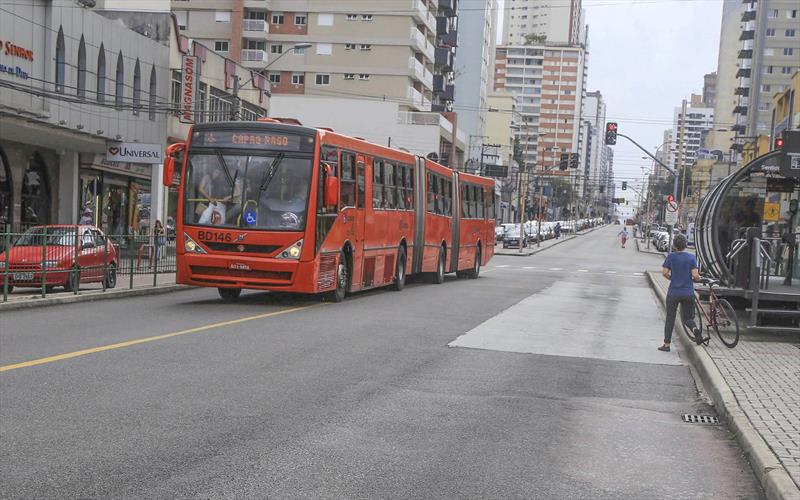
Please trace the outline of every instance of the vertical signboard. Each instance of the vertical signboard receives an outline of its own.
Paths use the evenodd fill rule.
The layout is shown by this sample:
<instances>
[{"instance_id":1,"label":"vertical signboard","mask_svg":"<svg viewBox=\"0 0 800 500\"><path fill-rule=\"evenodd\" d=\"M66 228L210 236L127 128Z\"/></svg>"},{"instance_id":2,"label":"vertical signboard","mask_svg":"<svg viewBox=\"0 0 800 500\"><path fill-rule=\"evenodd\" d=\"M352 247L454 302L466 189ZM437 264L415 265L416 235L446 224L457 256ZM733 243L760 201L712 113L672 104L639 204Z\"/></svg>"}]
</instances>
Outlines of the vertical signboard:
<instances>
[{"instance_id":1,"label":"vertical signboard","mask_svg":"<svg viewBox=\"0 0 800 500\"><path fill-rule=\"evenodd\" d=\"M180 113L180 121L183 123L194 123L195 100L198 92L198 56L183 55L182 59L181 84Z\"/></svg>"}]
</instances>

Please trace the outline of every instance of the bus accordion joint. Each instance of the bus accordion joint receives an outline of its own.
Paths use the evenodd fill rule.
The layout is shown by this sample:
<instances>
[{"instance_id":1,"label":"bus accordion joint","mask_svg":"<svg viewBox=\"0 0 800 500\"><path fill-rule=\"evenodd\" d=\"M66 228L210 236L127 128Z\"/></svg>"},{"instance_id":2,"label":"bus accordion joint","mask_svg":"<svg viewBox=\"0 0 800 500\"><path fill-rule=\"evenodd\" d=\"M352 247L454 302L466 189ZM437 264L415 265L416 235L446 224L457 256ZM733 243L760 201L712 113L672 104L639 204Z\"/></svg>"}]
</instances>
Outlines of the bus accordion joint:
<instances>
[{"instance_id":1,"label":"bus accordion joint","mask_svg":"<svg viewBox=\"0 0 800 500\"><path fill-rule=\"evenodd\" d=\"M325 163L323 165L323 170L325 175L324 194L324 203L326 207L338 206L338 199L339 195L338 182L337 178L333 176L333 169L329 164Z\"/></svg>"}]
</instances>

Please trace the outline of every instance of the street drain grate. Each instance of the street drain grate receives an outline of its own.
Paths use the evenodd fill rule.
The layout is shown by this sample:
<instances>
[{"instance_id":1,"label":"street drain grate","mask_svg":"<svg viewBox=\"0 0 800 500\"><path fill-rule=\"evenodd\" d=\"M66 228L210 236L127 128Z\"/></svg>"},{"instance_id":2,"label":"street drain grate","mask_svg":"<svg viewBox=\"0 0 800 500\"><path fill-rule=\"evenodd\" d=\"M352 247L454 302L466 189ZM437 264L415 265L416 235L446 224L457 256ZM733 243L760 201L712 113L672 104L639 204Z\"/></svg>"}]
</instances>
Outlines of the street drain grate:
<instances>
[{"instance_id":1,"label":"street drain grate","mask_svg":"<svg viewBox=\"0 0 800 500\"><path fill-rule=\"evenodd\" d=\"M682 417L685 422L689 423L693 423L713 425L717 425L720 423L719 418L715 416L703 415L696 415L684 414Z\"/></svg>"}]
</instances>

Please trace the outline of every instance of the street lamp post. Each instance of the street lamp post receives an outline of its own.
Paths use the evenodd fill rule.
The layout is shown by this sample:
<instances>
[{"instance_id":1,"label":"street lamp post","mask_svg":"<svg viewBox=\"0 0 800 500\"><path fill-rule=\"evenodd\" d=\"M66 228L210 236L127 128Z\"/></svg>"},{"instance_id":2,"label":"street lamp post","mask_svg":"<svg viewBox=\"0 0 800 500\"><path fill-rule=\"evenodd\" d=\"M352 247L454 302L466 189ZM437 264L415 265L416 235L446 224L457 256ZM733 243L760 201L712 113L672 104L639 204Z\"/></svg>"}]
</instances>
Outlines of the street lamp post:
<instances>
[{"instance_id":1,"label":"street lamp post","mask_svg":"<svg viewBox=\"0 0 800 500\"><path fill-rule=\"evenodd\" d=\"M240 85L238 73L233 75L234 81L233 91L234 99L232 113L231 112L232 121L237 121L240 119L241 105L241 100L239 97L239 92L240 88L253 81L254 77L252 77ZM265 66L256 71L260 74L267 69L273 64L289 53L309 48L313 45L310 43L297 43L274 59Z\"/></svg>"}]
</instances>

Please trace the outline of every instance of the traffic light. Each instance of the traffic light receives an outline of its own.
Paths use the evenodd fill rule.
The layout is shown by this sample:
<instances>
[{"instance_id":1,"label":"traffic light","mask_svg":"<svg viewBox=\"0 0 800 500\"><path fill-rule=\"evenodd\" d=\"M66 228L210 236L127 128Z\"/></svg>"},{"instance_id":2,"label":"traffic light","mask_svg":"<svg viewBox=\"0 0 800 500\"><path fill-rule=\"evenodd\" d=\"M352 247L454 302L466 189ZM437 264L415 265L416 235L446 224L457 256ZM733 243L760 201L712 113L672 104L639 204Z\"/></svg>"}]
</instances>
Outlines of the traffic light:
<instances>
[{"instance_id":1,"label":"traffic light","mask_svg":"<svg viewBox=\"0 0 800 500\"><path fill-rule=\"evenodd\" d=\"M570 156L569 163L569 167L572 169L577 169L579 166L579 154L577 153L571 153Z\"/></svg>"},{"instance_id":2,"label":"traffic light","mask_svg":"<svg viewBox=\"0 0 800 500\"><path fill-rule=\"evenodd\" d=\"M606 124L606 128L605 145L615 145L617 141L617 131L618 127L616 122L609 122Z\"/></svg>"},{"instance_id":3,"label":"traffic light","mask_svg":"<svg viewBox=\"0 0 800 500\"><path fill-rule=\"evenodd\" d=\"M666 201L669 203L673 203L675 201L675 197L671 194L666 196Z\"/></svg>"},{"instance_id":4,"label":"traffic light","mask_svg":"<svg viewBox=\"0 0 800 500\"><path fill-rule=\"evenodd\" d=\"M568 168L570 159L570 154L568 153L563 153L560 155L559 170L565 170Z\"/></svg>"},{"instance_id":5,"label":"traffic light","mask_svg":"<svg viewBox=\"0 0 800 500\"><path fill-rule=\"evenodd\" d=\"M781 137L777 137L774 142L774 150L780 150L783 148L784 144L784 140L782 136Z\"/></svg>"},{"instance_id":6,"label":"traffic light","mask_svg":"<svg viewBox=\"0 0 800 500\"><path fill-rule=\"evenodd\" d=\"M623 190L627 190L627 181L622 181L622 184L621 189Z\"/></svg>"}]
</instances>

